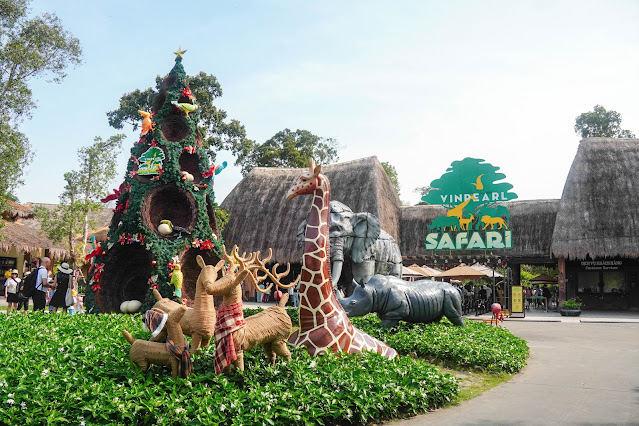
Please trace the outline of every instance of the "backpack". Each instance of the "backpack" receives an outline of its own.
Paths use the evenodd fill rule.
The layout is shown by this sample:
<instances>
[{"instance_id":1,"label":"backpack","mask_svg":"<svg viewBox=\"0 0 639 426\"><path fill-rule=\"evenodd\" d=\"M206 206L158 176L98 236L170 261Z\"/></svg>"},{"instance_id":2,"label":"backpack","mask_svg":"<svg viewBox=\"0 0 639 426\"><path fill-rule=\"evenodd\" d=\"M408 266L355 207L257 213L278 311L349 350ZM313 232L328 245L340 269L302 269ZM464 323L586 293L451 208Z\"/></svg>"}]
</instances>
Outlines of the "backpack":
<instances>
[{"instance_id":1,"label":"backpack","mask_svg":"<svg viewBox=\"0 0 639 426\"><path fill-rule=\"evenodd\" d=\"M36 288L36 281L38 273L37 274L37 269L34 269L27 277L22 280L21 285L24 289L20 292L24 298L28 298L32 296Z\"/></svg>"}]
</instances>

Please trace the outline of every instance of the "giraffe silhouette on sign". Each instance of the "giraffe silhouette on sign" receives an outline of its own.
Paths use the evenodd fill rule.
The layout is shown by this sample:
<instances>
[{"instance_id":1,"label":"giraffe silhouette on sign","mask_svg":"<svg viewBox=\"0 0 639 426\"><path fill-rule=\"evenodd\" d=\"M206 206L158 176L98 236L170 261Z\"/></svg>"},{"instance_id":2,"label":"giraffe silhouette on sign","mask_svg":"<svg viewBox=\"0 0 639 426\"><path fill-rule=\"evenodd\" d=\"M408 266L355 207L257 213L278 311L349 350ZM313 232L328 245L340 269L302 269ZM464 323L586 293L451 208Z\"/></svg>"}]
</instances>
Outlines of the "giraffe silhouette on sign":
<instances>
[{"instance_id":1,"label":"giraffe silhouette on sign","mask_svg":"<svg viewBox=\"0 0 639 426\"><path fill-rule=\"evenodd\" d=\"M329 220L330 184L326 176L321 174L321 166L316 166L311 159L309 171L301 175L296 183L288 192L286 199L290 200L299 195L312 194L313 198L307 221L304 239L304 249L300 287L299 328L289 338L289 343L297 347L305 345L310 355L318 355L330 351L336 352L340 350L350 353L365 351L375 351L388 358L397 357L396 351L384 343L355 328L352 324L335 295L329 271Z\"/></svg>"}]
</instances>

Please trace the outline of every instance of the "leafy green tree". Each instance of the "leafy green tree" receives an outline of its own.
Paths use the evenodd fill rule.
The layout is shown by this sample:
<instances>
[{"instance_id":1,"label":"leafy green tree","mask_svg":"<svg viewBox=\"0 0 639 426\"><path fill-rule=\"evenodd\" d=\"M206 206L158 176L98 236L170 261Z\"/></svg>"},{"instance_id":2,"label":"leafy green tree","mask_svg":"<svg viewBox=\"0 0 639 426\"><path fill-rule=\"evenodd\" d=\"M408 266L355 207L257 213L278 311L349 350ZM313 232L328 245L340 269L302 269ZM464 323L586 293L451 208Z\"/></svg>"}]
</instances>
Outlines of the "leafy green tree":
<instances>
[{"instance_id":1,"label":"leafy green tree","mask_svg":"<svg viewBox=\"0 0 639 426\"><path fill-rule=\"evenodd\" d=\"M0 173L0 209L4 204L8 200L16 201L14 190L23 183L23 169L29 162L32 156L29 141L23 133L14 130L5 117L0 116L0 159L2 159L2 173Z\"/></svg>"},{"instance_id":2,"label":"leafy green tree","mask_svg":"<svg viewBox=\"0 0 639 426\"><path fill-rule=\"evenodd\" d=\"M227 113L212 104L218 98L222 96L222 89L215 76L201 72L194 76L187 76L186 83L197 101L199 108L200 119L197 129L204 147L216 150L228 150L235 154L241 151L244 146L251 145L251 141L246 138L246 129L236 120L227 121ZM152 111L157 94L161 91L164 78L156 76L156 88L148 88L142 91L138 90L124 94L120 99L118 109L108 112L107 116L109 124L116 129L122 129L128 123L135 132L141 124L141 117L137 110ZM215 159L215 153L210 151L211 158Z\"/></svg>"},{"instance_id":3,"label":"leafy green tree","mask_svg":"<svg viewBox=\"0 0 639 426\"><path fill-rule=\"evenodd\" d=\"M46 13L30 18L28 6L31 0L0 0L0 152L3 163L3 172L0 176L0 204L4 202L21 182L24 166L28 164L32 157L28 140L18 129L19 124L26 118L31 118L35 104L29 84L33 79L48 77L54 82L62 82L68 68L80 64L82 54L79 41L64 29L60 20L55 14Z\"/></svg>"},{"instance_id":4,"label":"leafy green tree","mask_svg":"<svg viewBox=\"0 0 639 426\"><path fill-rule=\"evenodd\" d=\"M243 175L246 176L253 167L289 167L300 168L307 167L312 157L318 164L328 164L336 161L340 158L337 153L337 141L331 138L322 138L313 134L309 131L299 129L295 131L284 129L262 144L252 142L243 146L243 150L239 153L235 165L241 165Z\"/></svg>"},{"instance_id":5,"label":"leafy green tree","mask_svg":"<svg viewBox=\"0 0 639 426\"><path fill-rule=\"evenodd\" d=\"M394 166L387 162L381 162L381 164L389 178L398 196L400 195L400 187L398 178L398 174L396 169Z\"/></svg>"},{"instance_id":6,"label":"leafy green tree","mask_svg":"<svg viewBox=\"0 0 639 426\"><path fill-rule=\"evenodd\" d=\"M223 235L223 232L230 218L230 214L229 210L224 209L220 208L217 203L212 203L214 204L214 208L217 226L220 234Z\"/></svg>"},{"instance_id":7,"label":"leafy green tree","mask_svg":"<svg viewBox=\"0 0 639 426\"><path fill-rule=\"evenodd\" d=\"M88 237L89 228L94 225L89 221L89 213L99 211L102 207L100 199L107 195L108 185L116 176L116 164L117 156L121 148L125 135L119 134L111 137L105 141L100 137L95 137L94 142L91 146L83 147L78 150L79 169L63 174L66 184L60 198L60 203L55 209L37 208L35 214L41 221L42 227L52 241L63 241L66 237L69 250L77 261L81 259ZM82 233L82 245L76 248L75 237L78 233Z\"/></svg>"},{"instance_id":8,"label":"leafy green tree","mask_svg":"<svg viewBox=\"0 0 639 426\"><path fill-rule=\"evenodd\" d=\"M576 119L576 123L574 127L575 132L583 138L596 137L619 138L633 138L636 136L629 130L621 129L622 116L617 112L612 110L608 111L602 105L596 105L591 112L586 112L579 115Z\"/></svg>"}]
</instances>

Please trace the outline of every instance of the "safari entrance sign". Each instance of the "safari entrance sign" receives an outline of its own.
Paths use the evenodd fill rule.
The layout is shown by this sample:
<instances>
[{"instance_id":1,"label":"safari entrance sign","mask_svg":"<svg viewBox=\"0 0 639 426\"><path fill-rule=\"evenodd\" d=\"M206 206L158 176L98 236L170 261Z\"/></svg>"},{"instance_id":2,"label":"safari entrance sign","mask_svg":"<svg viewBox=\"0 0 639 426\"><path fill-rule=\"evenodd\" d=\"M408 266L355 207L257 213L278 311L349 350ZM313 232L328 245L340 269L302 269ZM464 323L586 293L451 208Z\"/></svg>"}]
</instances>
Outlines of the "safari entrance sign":
<instances>
[{"instance_id":1,"label":"safari entrance sign","mask_svg":"<svg viewBox=\"0 0 639 426\"><path fill-rule=\"evenodd\" d=\"M512 248L512 233L510 229L510 216L507 208L496 203L518 198L516 194L510 191L514 186L505 182L497 182L505 179L505 174L496 172L500 169L480 159L466 158L460 161L454 161L441 177L431 182L431 190L421 199L429 204L442 205L448 209L447 213L434 219L428 227L430 232L425 238L425 249L430 250L478 250Z\"/></svg>"}]
</instances>

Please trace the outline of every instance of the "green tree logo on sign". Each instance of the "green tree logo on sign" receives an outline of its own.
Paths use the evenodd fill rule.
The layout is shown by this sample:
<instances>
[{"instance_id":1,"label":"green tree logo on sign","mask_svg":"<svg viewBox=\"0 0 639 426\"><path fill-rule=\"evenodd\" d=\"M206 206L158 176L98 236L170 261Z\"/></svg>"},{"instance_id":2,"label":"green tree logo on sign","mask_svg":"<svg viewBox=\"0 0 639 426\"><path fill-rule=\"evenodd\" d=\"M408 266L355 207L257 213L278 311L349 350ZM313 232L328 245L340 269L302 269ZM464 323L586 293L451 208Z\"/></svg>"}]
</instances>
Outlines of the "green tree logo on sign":
<instances>
[{"instance_id":1,"label":"green tree logo on sign","mask_svg":"<svg viewBox=\"0 0 639 426\"><path fill-rule=\"evenodd\" d=\"M162 149L158 147L152 146L140 156L139 160L140 162L138 173L140 175L147 175L158 174L163 164L163 160L165 159L165 155Z\"/></svg>"},{"instance_id":2,"label":"green tree logo on sign","mask_svg":"<svg viewBox=\"0 0 639 426\"><path fill-rule=\"evenodd\" d=\"M497 172L500 168L487 163L482 159L466 158L460 161L454 161L443 176L431 182L432 190L421 199L427 203L445 206L448 210L446 214L435 219L428 228L432 231L440 231L445 233L433 232L427 235L426 248L435 250L444 249L479 249L508 247L513 241L509 230L510 216L506 207L496 203L518 198L516 193L510 191L513 187L510 183L498 182L505 178L505 174ZM485 236L469 231L487 231ZM445 231L457 233L454 242L452 236Z\"/></svg>"}]
</instances>

